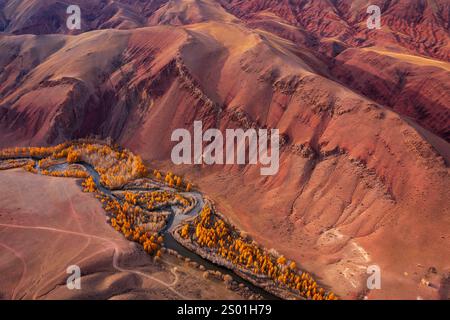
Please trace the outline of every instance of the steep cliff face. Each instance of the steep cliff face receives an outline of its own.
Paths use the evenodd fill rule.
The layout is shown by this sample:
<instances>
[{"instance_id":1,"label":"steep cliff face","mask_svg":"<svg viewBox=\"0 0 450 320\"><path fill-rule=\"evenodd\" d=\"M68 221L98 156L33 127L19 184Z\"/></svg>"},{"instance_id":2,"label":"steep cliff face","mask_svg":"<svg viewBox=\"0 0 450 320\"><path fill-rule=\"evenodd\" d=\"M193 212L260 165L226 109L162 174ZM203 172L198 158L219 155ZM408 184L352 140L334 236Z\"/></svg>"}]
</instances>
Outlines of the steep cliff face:
<instances>
[{"instance_id":1,"label":"steep cliff face","mask_svg":"<svg viewBox=\"0 0 450 320\"><path fill-rule=\"evenodd\" d=\"M3 116L1 121L4 132L12 137L10 141L6 139L2 142L10 144L22 141L29 143L57 143L73 137L79 137L91 134L112 137L116 139L125 134L124 127L130 117L136 116L138 121L142 117L131 114L136 111L143 113L148 109L155 93L164 90L164 82L157 79L163 77L167 64L175 58L176 50L188 35L181 30L156 27L138 32L124 31L97 31L76 37L58 36L16 36L6 37L1 40L1 45L10 48L10 56L5 58L2 67L5 71L1 87ZM154 82L145 84L150 79ZM34 41L40 44L33 45Z\"/></svg>"},{"instance_id":2,"label":"steep cliff face","mask_svg":"<svg viewBox=\"0 0 450 320\"><path fill-rule=\"evenodd\" d=\"M99 30L75 35L2 35L0 61L0 146L52 144L73 138L95 135L110 137L160 166L186 174L211 196L230 219L260 242L296 259L302 266L315 273L343 297L359 297L365 294L380 298L445 297L448 292L419 285L430 266L438 269L438 278L444 281L450 265L448 257L442 255L450 245L448 237L450 187L449 104L448 34L437 41L421 45L413 30L423 25L441 38L441 29L449 25L446 1L420 1L405 10L405 1L380 3L390 28L379 31L364 31L365 5L361 2L333 1L221 1L221 7L215 1L170 1L149 7L149 2L111 1L104 6L128 6L137 12L139 25L156 25L135 30L122 16L124 10L114 16L122 23L110 25L124 30ZM202 120L205 128L279 128L282 136L279 174L262 178L258 166L173 166L169 157L174 144L169 140L174 129L185 128L191 130L194 120ZM366 268L374 263L383 269L383 290L365 292ZM7 31L20 30L16 19L8 24ZM397 41L395 50L390 47L397 36L412 40ZM11 2L2 10L11 18ZM93 18L93 26L106 26ZM100 8L92 17L107 13ZM414 21L415 27L399 21ZM414 20L412 11L423 18Z\"/></svg>"},{"instance_id":3,"label":"steep cliff face","mask_svg":"<svg viewBox=\"0 0 450 320\"><path fill-rule=\"evenodd\" d=\"M330 1L326 0L252 0L248 1L236 0L191 0L187 1L171 0L146 1L136 0L78 0L68 1L46 0L18 1L6 0L0 6L0 31L16 34L29 34L72 33L66 28L67 10L68 5L79 5L82 10L82 30L76 33L109 28L129 29L157 24L176 24L180 25L205 21L218 21L222 20L233 21L241 20L251 26L255 22L272 15L282 20L293 29L305 30L319 42L335 41L358 47L378 45L402 48L406 50L442 60L449 61L450 57L449 31L450 25L450 4L445 0L377 0L372 2L347 0ZM383 29L375 31L367 29L366 22L368 17L367 10L368 5L377 5L381 8ZM282 26L278 23L265 28L276 32ZM289 32L285 32L284 36L289 37Z\"/></svg>"},{"instance_id":4,"label":"steep cliff face","mask_svg":"<svg viewBox=\"0 0 450 320\"><path fill-rule=\"evenodd\" d=\"M362 94L392 109L398 113L414 119L423 126L450 142L450 127L448 121L450 114L449 104L450 98L450 88L448 80L450 76L449 64L441 61L407 54L395 53L384 50L366 48L361 50L353 49L348 49L337 56L332 71L337 78Z\"/></svg>"},{"instance_id":5,"label":"steep cliff face","mask_svg":"<svg viewBox=\"0 0 450 320\"><path fill-rule=\"evenodd\" d=\"M446 1L376 1L370 4L379 5L382 13L382 30L369 30L366 24L368 3L364 1L225 1L221 3L226 9L238 16L250 27L262 29L294 42L297 46L314 50L329 67L332 75L349 87L403 115L410 117L432 132L449 141L448 104L448 64L450 60L449 23L450 4Z\"/></svg>"},{"instance_id":6,"label":"steep cliff face","mask_svg":"<svg viewBox=\"0 0 450 320\"><path fill-rule=\"evenodd\" d=\"M307 51L318 57L331 71L331 75L358 92L403 114L416 120L419 124L448 141L448 89L445 84L448 80L448 68L442 62L450 62L450 43L449 28L450 4L444 0L403 0L395 1L379 0L369 4L380 6L382 14L382 30L368 30L366 22L368 17L366 1L263 0L242 1L238 0L192 0L188 1L166 0L148 2L135 0L95 1L46 1L6 1L0 9L0 27L5 33L20 34L80 33L92 30L112 28L125 29L165 24L179 26L210 21L232 23L275 34L298 47L298 53ZM66 28L67 8L71 4L78 4L82 9L82 30L71 31ZM432 98L425 97L419 92L425 85ZM411 55L420 55L427 59L410 59ZM388 70L381 69L380 65L389 65ZM380 54L374 59L373 51ZM369 55L367 47L373 48ZM354 79L365 79L366 81L354 81ZM434 66L441 69L427 69Z\"/></svg>"},{"instance_id":7,"label":"steep cliff face","mask_svg":"<svg viewBox=\"0 0 450 320\"><path fill-rule=\"evenodd\" d=\"M449 31L450 23L449 19L450 5L447 0L401 0L397 1L381 0L369 2L365 1L339 0L335 1L321 0L316 1L308 0L281 1L277 0L256 0L252 1L230 0L221 0L222 5L228 10L237 16L247 21L251 21L262 12L269 12L284 19L291 25L305 29L311 33L320 41L327 38L337 41L341 41L353 46L361 47L369 45L395 46L404 48L413 52L448 61L450 60ZM379 5L382 15L382 29L376 31L368 30L366 22L368 17L367 11L368 5Z\"/></svg>"}]
</instances>

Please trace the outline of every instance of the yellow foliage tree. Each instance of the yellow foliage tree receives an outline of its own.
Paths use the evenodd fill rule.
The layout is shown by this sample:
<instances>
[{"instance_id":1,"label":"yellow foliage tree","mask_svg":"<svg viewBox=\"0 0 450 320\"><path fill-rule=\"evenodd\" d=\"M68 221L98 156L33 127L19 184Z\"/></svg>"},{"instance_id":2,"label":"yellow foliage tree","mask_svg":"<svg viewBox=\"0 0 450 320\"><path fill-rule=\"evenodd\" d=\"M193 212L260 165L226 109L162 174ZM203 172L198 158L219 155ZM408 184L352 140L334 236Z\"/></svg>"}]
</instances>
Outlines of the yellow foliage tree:
<instances>
[{"instance_id":1,"label":"yellow foliage tree","mask_svg":"<svg viewBox=\"0 0 450 320\"><path fill-rule=\"evenodd\" d=\"M75 163L80 161L81 159L81 154L79 152L75 151L70 151L67 156L67 162L71 163Z\"/></svg>"},{"instance_id":2,"label":"yellow foliage tree","mask_svg":"<svg viewBox=\"0 0 450 320\"><path fill-rule=\"evenodd\" d=\"M286 264L286 258L284 256L280 256L277 260L277 262L279 265L283 265Z\"/></svg>"}]
</instances>

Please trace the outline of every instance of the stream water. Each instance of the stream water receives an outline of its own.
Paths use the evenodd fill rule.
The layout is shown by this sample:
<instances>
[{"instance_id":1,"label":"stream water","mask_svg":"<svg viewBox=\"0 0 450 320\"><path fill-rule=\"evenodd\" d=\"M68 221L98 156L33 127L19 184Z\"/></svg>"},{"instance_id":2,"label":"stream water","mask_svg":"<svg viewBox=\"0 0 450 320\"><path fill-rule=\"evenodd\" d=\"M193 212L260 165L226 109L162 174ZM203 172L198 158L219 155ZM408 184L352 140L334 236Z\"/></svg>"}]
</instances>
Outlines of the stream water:
<instances>
[{"instance_id":1,"label":"stream water","mask_svg":"<svg viewBox=\"0 0 450 320\"><path fill-rule=\"evenodd\" d=\"M188 258L192 261L204 266L208 270L219 271L223 274L231 276L234 281L244 284L247 287L254 293L261 295L265 300L279 300L279 298L236 274L231 270L213 263L186 248L182 245L172 236L171 231L185 221L199 214L204 205L203 196L198 192L180 193L195 199L196 203L195 207L187 214L183 215L176 215L175 210L171 210L172 213L167 226L163 231L164 237L164 244L166 248L171 249L183 256ZM92 177L98 189L105 194L118 200L120 200L112 193L110 189L104 187L100 181L100 176L96 170L89 164L85 162L80 162L80 163ZM60 171L67 169L68 164L67 163L53 165L50 169ZM39 158L31 157L15 157L14 159L31 159L35 161L35 167L40 174L40 169L38 165ZM175 189L162 186L158 189L162 190L177 192ZM145 187L134 190L137 191L146 191ZM149 191L159 190L157 189L146 189ZM127 189L127 191L133 191L133 189Z\"/></svg>"},{"instance_id":2,"label":"stream water","mask_svg":"<svg viewBox=\"0 0 450 320\"><path fill-rule=\"evenodd\" d=\"M204 200L200 193L196 192L191 192L187 193L182 193L182 195L187 195L196 199L196 205L187 215L175 215L174 210L173 210L167 226L163 231L164 237L164 246L175 251L181 255L188 258L192 261L204 266L208 270L219 271L223 274L230 275L237 283L242 283L251 290L251 291L260 295L265 299L270 300L279 300L279 298L259 287L244 279L229 269L223 267L213 263L188 249L183 246L172 236L171 231L185 221L190 218L199 214L204 204ZM114 196L109 189L103 187L100 181L100 177L96 170L90 165L86 163L81 163L93 178L99 190L111 196ZM160 189L168 191L176 192L176 190L168 187L164 187ZM146 189L137 189L140 191L144 191ZM133 191L133 189L127 189L127 191Z\"/></svg>"}]
</instances>

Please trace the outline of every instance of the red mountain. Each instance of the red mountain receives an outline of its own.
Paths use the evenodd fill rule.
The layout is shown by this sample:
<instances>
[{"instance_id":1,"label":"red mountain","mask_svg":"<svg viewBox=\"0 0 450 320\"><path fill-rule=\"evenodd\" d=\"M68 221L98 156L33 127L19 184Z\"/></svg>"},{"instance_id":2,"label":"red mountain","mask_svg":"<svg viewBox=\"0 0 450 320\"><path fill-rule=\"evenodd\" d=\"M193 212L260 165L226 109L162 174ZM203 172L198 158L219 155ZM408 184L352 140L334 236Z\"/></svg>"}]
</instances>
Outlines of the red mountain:
<instances>
[{"instance_id":1,"label":"red mountain","mask_svg":"<svg viewBox=\"0 0 450 320\"><path fill-rule=\"evenodd\" d=\"M445 0L375 1L382 9L382 30L367 30L366 1L299 0L295 1L213 1L209 0L169 1L69 1L82 8L83 28L77 35L70 35L65 26L67 1L6 1L0 8L0 25L3 31L0 37L0 146L51 144L88 135L110 137L157 164L187 175L215 200L222 211L240 228L249 232L258 242L296 259L300 265L314 272L340 296L353 298L367 295L377 298L446 298L447 291L420 285L430 266L437 270L440 283L447 281L450 263L446 250L449 246L450 87L449 3ZM260 177L259 168L248 166L172 167L170 134L177 128L192 128L193 120L202 120L207 127L226 128L279 128L283 136L280 171L275 177ZM383 290L365 292L366 268L374 263L383 269Z\"/></svg>"}]
</instances>

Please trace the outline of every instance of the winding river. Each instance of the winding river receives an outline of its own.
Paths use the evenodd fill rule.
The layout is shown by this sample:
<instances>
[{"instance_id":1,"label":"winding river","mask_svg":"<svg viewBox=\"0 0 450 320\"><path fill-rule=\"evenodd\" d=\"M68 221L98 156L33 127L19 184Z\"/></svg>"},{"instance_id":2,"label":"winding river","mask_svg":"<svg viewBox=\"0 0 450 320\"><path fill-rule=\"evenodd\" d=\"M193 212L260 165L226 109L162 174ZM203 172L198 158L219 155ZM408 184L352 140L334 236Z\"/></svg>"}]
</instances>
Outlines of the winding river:
<instances>
[{"instance_id":1,"label":"winding river","mask_svg":"<svg viewBox=\"0 0 450 320\"><path fill-rule=\"evenodd\" d=\"M205 203L204 199L201 193L197 192L178 192L176 189L165 186L156 181L150 179L151 182L155 184L156 188L126 188L125 191L167 191L176 193L194 199L195 203L194 208L185 214L176 214L177 209L172 207L170 211L171 213L169 220L163 231L164 239L164 246L168 249L173 250L192 261L204 266L207 270L218 271L224 274L231 276L233 280L246 286L254 293L259 294L263 299L270 300L279 300L280 298L268 292L236 274L231 270L213 263L186 248L177 241L175 239L172 234L173 230L186 221L199 215ZM89 175L91 175L98 189L104 194L114 198L119 201L121 201L110 189L106 188L102 185L99 173L88 163L84 162L80 162L76 164L83 166ZM35 167L40 175L41 170L38 163L41 158L31 157L14 157L8 159L29 159L35 161ZM68 167L68 163L61 163L48 168L54 171L63 171Z\"/></svg>"},{"instance_id":2,"label":"winding river","mask_svg":"<svg viewBox=\"0 0 450 320\"><path fill-rule=\"evenodd\" d=\"M160 185L159 189L131 188L127 188L126 191L156 191L160 190L178 193L183 196L187 196L193 198L196 202L194 207L188 214L175 214L174 208L171 209L171 215L167 224L163 231L164 239L164 246L175 251L181 255L188 258L192 261L204 266L208 270L219 271L223 274L230 275L237 283L242 283L251 290L251 291L260 295L267 300L279 300L279 298L239 276L232 271L209 261L184 247L173 237L172 232L175 229L184 222L199 215L205 203L202 195L198 192L186 192L180 193L175 189L161 185L157 182L152 180L156 185ZM116 198L114 194L100 183L100 177L97 171L92 166L87 163L79 163L85 167L89 174L93 177L98 189L106 194Z\"/></svg>"}]
</instances>

